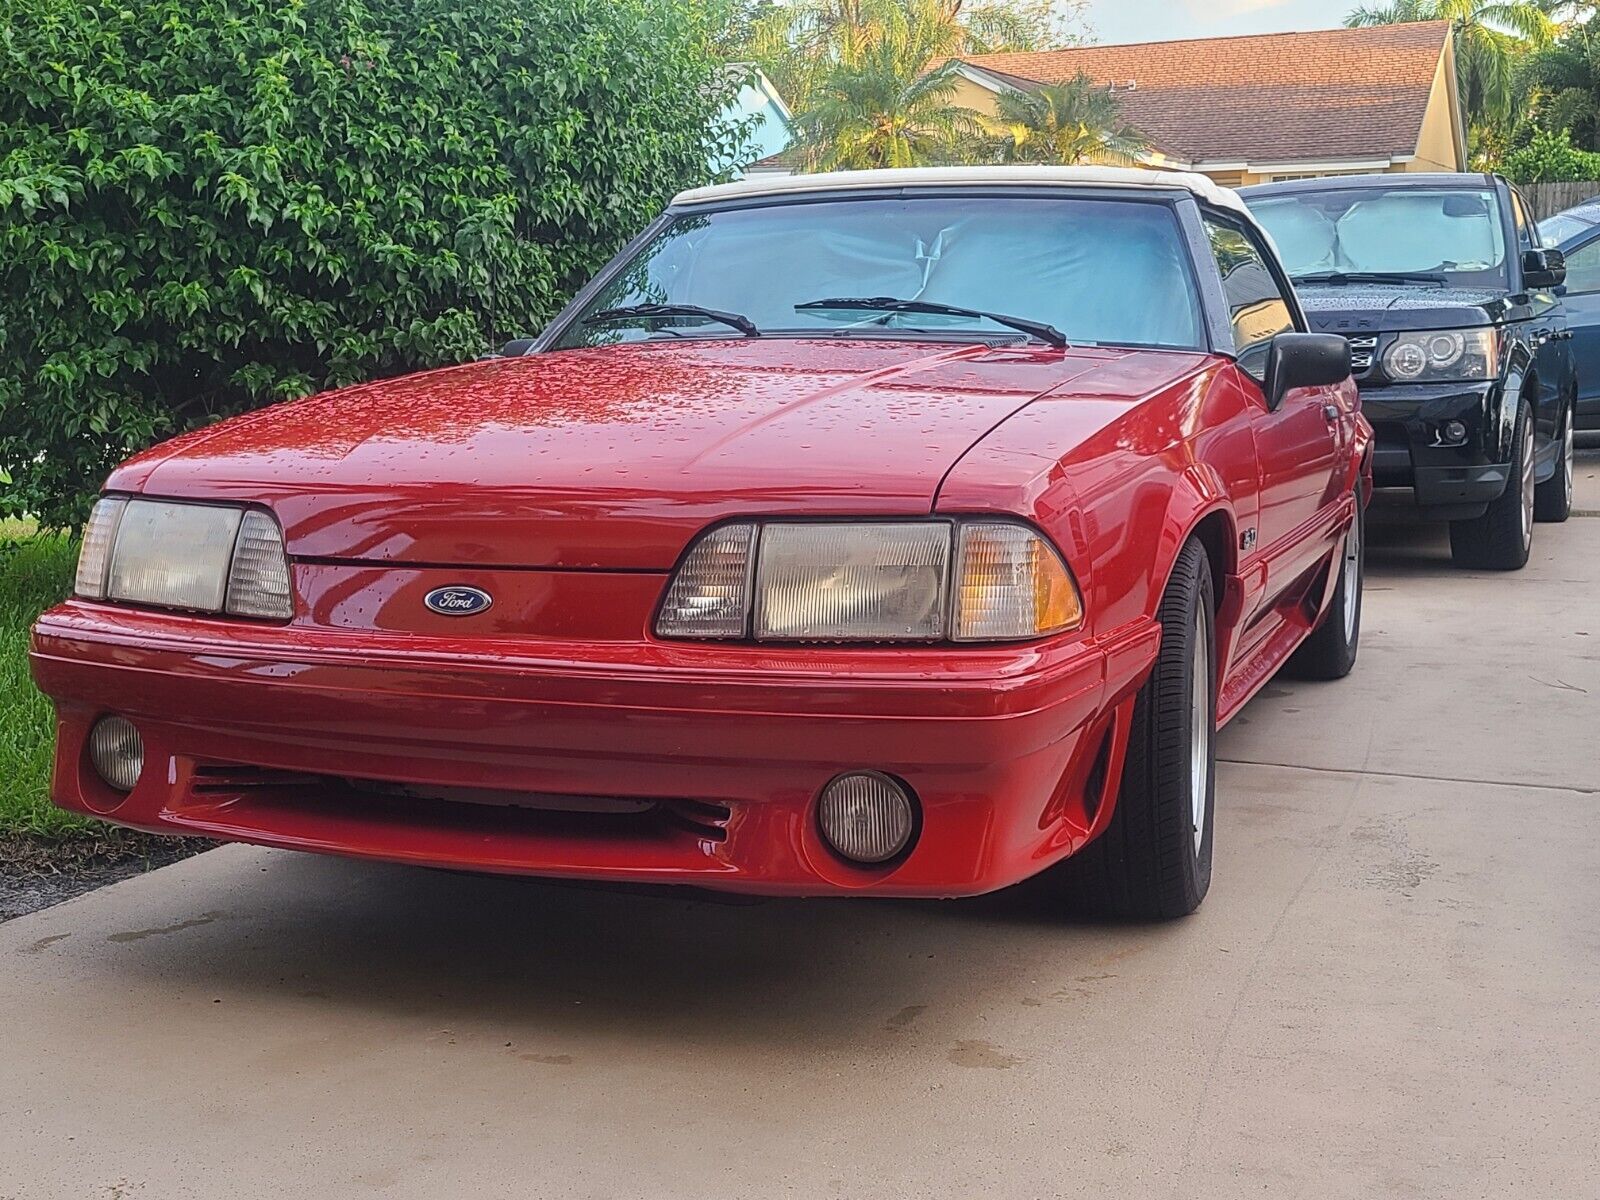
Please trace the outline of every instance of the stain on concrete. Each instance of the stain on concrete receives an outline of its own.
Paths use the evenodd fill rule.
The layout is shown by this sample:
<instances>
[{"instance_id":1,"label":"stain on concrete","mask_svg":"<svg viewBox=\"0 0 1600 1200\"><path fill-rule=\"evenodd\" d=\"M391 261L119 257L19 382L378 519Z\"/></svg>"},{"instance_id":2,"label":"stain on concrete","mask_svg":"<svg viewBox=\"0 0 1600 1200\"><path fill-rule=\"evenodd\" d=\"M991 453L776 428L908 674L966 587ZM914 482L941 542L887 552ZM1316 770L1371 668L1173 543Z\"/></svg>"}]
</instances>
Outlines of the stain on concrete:
<instances>
[{"instance_id":1,"label":"stain on concrete","mask_svg":"<svg viewBox=\"0 0 1600 1200\"><path fill-rule=\"evenodd\" d=\"M169 926L122 932L109 935L107 941L115 943L128 943L142 940L146 938L174 933L210 924L226 916L223 912L209 912L198 917L179 922Z\"/></svg>"},{"instance_id":2,"label":"stain on concrete","mask_svg":"<svg viewBox=\"0 0 1600 1200\"><path fill-rule=\"evenodd\" d=\"M37 953L58 942L70 937L71 933L61 933L40 938L23 948L23 953Z\"/></svg>"},{"instance_id":3,"label":"stain on concrete","mask_svg":"<svg viewBox=\"0 0 1600 1200\"><path fill-rule=\"evenodd\" d=\"M887 1020L885 1028L896 1031L902 1030L910 1026L926 1009L926 1005L910 1005L901 1009Z\"/></svg>"},{"instance_id":4,"label":"stain on concrete","mask_svg":"<svg viewBox=\"0 0 1600 1200\"><path fill-rule=\"evenodd\" d=\"M947 1058L953 1064L967 1068L1004 1070L1019 1065L1023 1061L1020 1057L1007 1053L986 1040L960 1040L948 1051Z\"/></svg>"},{"instance_id":5,"label":"stain on concrete","mask_svg":"<svg viewBox=\"0 0 1600 1200\"><path fill-rule=\"evenodd\" d=\"M1351 840L1371 846L1377 852L1364 862L1363 882L1370 886L1410 895L1439 870L1439 863L1412 848L1403 825L1387 818L1365 822L1351 831Z\"/></svg>"},{"instance_id":6,"label":"stain on concrete","mask_svg":"<svg viewBox=\"0 0 1600 1200\"><path fill-rule=\"evenodd\" d=\"M569 1054L543 1054L523 1053L518 1056L521 1060L548 1065L571 1065L575 1059Z\"/></svg>"}]
</instances>

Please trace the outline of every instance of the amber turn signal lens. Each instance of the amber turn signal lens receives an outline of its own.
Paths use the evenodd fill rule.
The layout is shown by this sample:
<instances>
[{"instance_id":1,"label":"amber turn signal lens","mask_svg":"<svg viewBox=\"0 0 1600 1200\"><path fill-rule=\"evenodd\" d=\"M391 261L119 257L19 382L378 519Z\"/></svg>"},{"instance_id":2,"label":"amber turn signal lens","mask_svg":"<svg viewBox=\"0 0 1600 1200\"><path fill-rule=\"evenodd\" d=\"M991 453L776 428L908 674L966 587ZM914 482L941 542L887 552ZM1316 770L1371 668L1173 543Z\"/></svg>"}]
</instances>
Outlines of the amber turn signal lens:
<instances>
[{"instance_id":1,"label":"amber turn signal lens","mask_svg":"<svg viewBox=\"0 0 1600 1200\"><path fill-rule=\"evenodd\" d=\"M958 641L1015 640L1071 630L1082 624L1084 608L1075 582L1055 549L1030 527L1006 522L974 522L961 526L953 636Z\"/></svg>"}]
</instances>

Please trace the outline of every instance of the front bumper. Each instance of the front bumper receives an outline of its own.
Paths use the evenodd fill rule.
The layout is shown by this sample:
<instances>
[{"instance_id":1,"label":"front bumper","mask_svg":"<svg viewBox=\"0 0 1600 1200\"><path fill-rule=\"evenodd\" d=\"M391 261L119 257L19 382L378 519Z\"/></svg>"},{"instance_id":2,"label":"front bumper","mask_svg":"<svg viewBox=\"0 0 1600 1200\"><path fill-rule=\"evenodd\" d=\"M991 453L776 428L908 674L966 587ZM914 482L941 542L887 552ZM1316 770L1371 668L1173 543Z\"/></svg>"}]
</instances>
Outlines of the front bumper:
<instances>
[{"instance_id":1,"label":"front bumper","mask_svg":"<svg viewBox=\"0 0 1600 1200\"><path fill-rule=\"evenodd\" d=\"M1497 380L1473 384L1425 384L1362 388L1361 407L1374 429L1373 475L1379 506L1397 504L1417 510L1419 516L1458 520L1478 515L1503 493L1510 476L1511 434L1506 418L1503 387ZM1449 444L1440 431L1452 420L1464 425L1467 436L1457 444Z\"/></svg>"},{"instance_id":2,"label":"front bumper","mask_svg":"<svg viewBox=\"0 0 1600 1200\"><path fill-rule=\"evenodd\" d=\"M1109 820L1135 693L1154 661L1160 629L1146 620L1100 639L1064 639L1013 649L814 650L487 640L472 651L428 637L257 626L72 602L45 614L33 631L33 676L56 705L59 734L51 795L59 806L144 830L474 870L662 882L787 895L871 891L917 897L978 894L1024 879L1078 849ZM885 868L852 867L828 851L815 824L816 794L836 773L853 767L882 770L910 784L922 802L922 827L909 853ZM128 717L143 735L147 760L137 786L123 797L102 783L87 760L86 739L95 719L111 712ZM633 801L631 813L581 811L592 799Z\"/></svg>"}]
</instances>

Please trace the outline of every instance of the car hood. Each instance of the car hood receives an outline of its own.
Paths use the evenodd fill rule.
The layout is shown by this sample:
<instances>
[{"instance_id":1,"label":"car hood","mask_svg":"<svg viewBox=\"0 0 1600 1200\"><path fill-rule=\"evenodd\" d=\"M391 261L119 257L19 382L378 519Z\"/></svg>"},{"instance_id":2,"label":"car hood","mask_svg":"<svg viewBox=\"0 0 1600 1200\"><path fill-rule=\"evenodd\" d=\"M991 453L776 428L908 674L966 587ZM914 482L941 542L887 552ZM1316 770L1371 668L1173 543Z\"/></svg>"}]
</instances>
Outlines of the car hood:
<instances>
[{"instance_id":1,"label":"car hood","mask_svg":"<svg viewBox=\"0 0 1600 1200\"><path fill-rule=\"evenodd\" d=\"M1516 310L1502 290L1382 284L1314 285L1298 284L1295 288L1313 330L1353 336L1377 332L1474 327L1501 323L1514 317Z\"/></svg>"},{"instance_id":2,"label":"car hood","mask_svg":"<svg viewBox=\"0 0 1600 1200\"><path fill-rule=\"evenodd\" d=\"M249 414L175 440L125 465L108 487L172 497L241 500L268 503L283 523L290 553L300 558L421 564L656 570L670 568L697 530L731 515L923 514L931 511L941 480L970 447L1034 398L1086 383L1098 403L1084 406L1083 437L1103 426L1119 408L1106 397L1133 399L1205 361L1202 355L972 344L775 339L619 346L487 361L351 388Z\"/></svg>"}]
</instances>

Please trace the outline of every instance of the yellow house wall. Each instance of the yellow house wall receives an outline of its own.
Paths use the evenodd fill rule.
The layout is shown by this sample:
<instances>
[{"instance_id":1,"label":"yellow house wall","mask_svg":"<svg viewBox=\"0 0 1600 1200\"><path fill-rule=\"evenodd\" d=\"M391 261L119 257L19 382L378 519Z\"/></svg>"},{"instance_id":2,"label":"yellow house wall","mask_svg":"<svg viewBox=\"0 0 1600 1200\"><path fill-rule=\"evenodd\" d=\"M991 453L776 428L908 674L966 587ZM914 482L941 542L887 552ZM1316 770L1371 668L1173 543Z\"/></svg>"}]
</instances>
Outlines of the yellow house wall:
<instances>
[{"instance_id":1,"label":"yellow house wall","mask_svg":"<svg viewBox=\"0 0 1600 1200\"><path fill-rule=\"evenodd\" d=\"M1417 157L1401 168L1410 171L1435 171L1455 172L1465 170L1453 120L1454 98L1451 94L1451 73L1449 69L1453 52L1448 50L1440 59L1419 137Z\"/></svg>"},{"instance_id":2,"label":"yellow house wall","mask_svg":"<svg viewBox=\"0 0 1600 1200\"><path fill-rule=\"evenodd\" d=\"M996 112L996 97L994 92L963 77L958 79L953 101L957 105L968 108L987 116L994 116Z\"/></svg>"}]
</instances>

